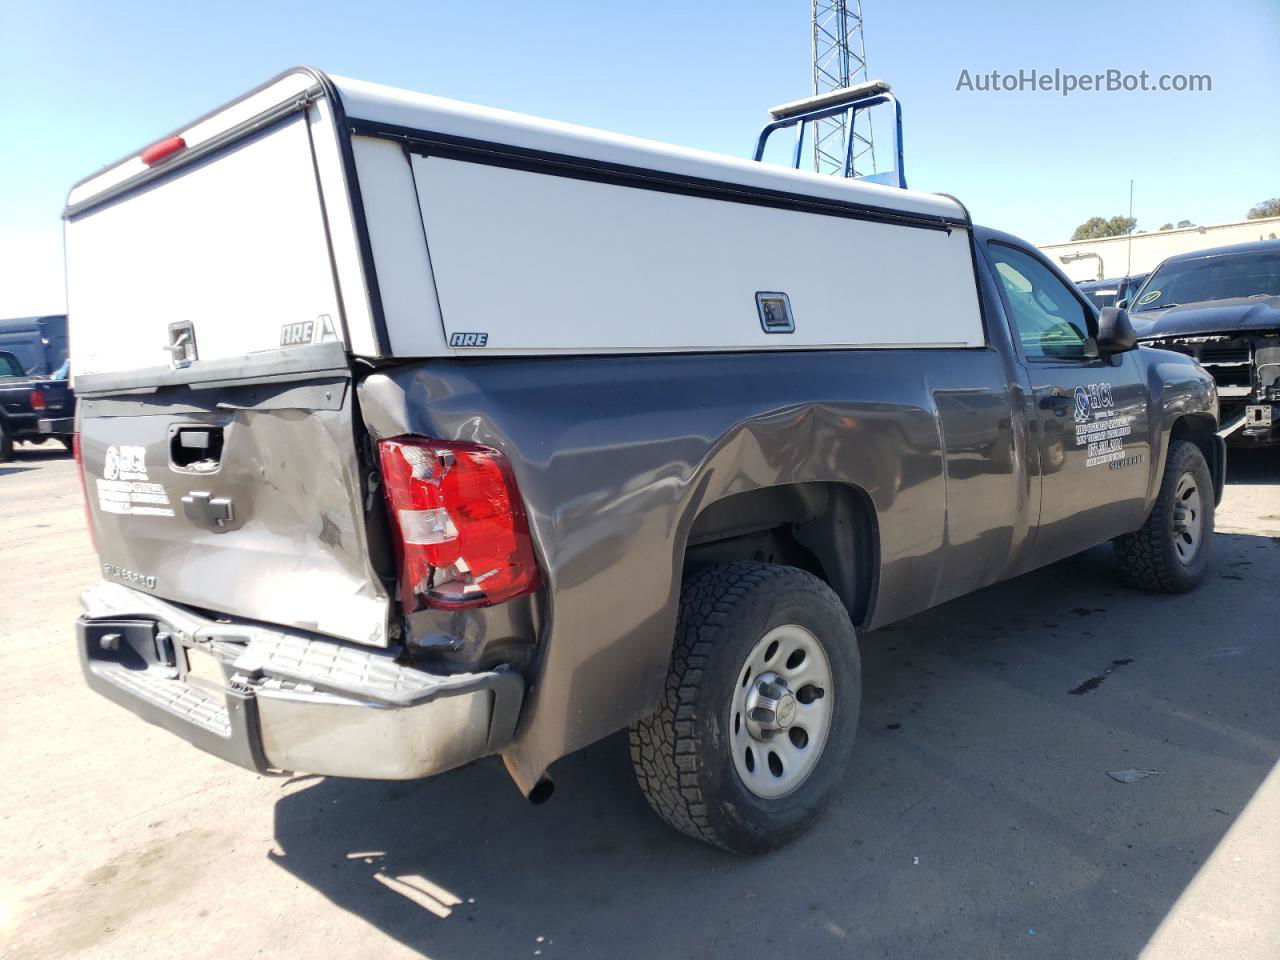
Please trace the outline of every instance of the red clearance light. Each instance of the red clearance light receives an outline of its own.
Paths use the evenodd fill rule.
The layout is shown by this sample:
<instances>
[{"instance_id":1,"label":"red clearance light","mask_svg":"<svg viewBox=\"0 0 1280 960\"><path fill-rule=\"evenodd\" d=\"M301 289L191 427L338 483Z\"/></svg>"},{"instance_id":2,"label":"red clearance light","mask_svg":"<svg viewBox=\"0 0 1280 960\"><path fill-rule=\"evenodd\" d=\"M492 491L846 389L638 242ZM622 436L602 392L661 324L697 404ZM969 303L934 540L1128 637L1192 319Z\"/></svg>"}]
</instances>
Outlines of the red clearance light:
<instances>
[{"instance_id":1,"label":"red clearance light","mask_svg":"<svg viewBox=\"0 0 1280 960\"><path fill-rule=\"evenodd\" d=\"M509 464L499 451L474 443L436 441L412 436L379 442L384 492L397 541L401 577L400 601L405 614L429 608L452 609L497 604L537 589L539 578L525 514Z\"/></svg>"},{"instance_id":2,"label":"red clearance light","mask_svg":"<svg viewBox=\"0 0 1280 960\"><path fill-rule=\"evenodd\" d=\"M154 165L168 158L186 147L186 142L183 137L174 135L151 145L143 150L140 155L142 162L149 166Z\"/></svg>"},{"instance_id":3,"label":"red clearance light","mask_svg":"<svg viewBox=\"0 0 1280 960\"><path fill-rule=\"evenodd\" d=\"M37 388L32 390L30 398L30 403L31 409L35 412L40 412L45 410L47 405L43 392Z\"/></svg>"}]
</instances>

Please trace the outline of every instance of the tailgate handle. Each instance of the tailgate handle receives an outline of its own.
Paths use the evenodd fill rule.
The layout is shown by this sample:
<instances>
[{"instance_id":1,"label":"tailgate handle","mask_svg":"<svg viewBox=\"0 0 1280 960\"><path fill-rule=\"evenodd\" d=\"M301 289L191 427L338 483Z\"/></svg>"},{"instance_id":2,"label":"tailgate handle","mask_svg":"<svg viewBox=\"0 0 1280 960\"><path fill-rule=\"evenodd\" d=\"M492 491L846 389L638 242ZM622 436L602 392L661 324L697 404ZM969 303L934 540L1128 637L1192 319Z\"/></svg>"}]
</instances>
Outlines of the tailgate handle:
<instances>
[{"instance_id":1,"label":"tailgate handle","mask_svg":"<svg viewBox=\"0 0 1280 960\"><path fill-rule=\"evenodd\" d=\"M224 432L222 427L202 425L171 428L170 445L170 456L171 466L184 472L205 473L213 472L218 469L223 448Z\"/></svg>"},{"instance_id":2,"label":"tailgate handle","mask_svg":"<svg viewBox=\"0 0 1280 960\"><path fill-rule=\"evenodd\" d=\"M225 528L233 519L232 499L224 497L214 497L210 492L192 492L181 497L185 516L194 523L215 531Z\"/></svg>"}]
</instances>

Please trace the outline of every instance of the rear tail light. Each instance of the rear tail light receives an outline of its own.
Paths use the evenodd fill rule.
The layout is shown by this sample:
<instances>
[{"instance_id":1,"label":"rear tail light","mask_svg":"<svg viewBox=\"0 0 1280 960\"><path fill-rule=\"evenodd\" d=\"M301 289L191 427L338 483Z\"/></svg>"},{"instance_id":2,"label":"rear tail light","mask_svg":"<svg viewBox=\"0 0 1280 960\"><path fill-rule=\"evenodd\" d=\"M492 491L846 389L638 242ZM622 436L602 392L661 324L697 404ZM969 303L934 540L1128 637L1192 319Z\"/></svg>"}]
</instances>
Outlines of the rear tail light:
<instances>
[{"instance_id":1,"label":"rear tail light","mask_svg":"<svg viewBox=\"0 0 1280 960\"><path fill-rule=\"evenodd\" d=\"M42 391L38 388L32 390L30 401L30 406L34 412L40 412L46 410L46 400Z\"/></svg>"},{"instance_id":2,"label":"rear tail light","mask_svg":"<svg viewBox=\"0 0 1280 960\"><path fill-rule=\"evenodd\" d=\"M477 444L403 437L379 442L384 491L397 540L401 574L400 601L406 614L429 607L448 609L497 604L537 589L538 572L523 506L509 464L500 452Z\"/></svg>"},{"instance_id":3,"label":"rear tail light","mask_svg":"<svg viewBox=\"0 0 1280 960\"><path fill-rule=\"evenodd\" d=\"M74 459L77 466L77 472L80 482L85 520L91 543L96 553L97 545L89 502L86 478L84 472L80 432L72 434L72 446Z\"/></svg>"}]
</instances>

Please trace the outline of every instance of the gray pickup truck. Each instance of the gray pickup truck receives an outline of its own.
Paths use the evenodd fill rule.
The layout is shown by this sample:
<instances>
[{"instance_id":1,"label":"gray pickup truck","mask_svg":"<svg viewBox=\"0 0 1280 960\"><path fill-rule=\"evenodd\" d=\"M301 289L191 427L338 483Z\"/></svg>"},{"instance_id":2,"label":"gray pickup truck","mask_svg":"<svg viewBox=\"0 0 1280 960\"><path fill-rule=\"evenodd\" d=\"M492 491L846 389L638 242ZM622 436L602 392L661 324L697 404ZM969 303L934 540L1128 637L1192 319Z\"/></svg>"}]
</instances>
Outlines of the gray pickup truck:
<instances>
[{"instance_id":1,"label":"gray pickup truck","mask_svg":"<svg viewBox=\"0 0 1280 960\"><path fill-rule=\"evenodd\" d=\"M785 842L812 822L840 780L855 737L862 689L857 635L1113 539L1121 575L1149 592L1186 592L1204 578L1225 465L1214 382L1191 357L1138 346L1123 310L1097 310L1055 266L1017 237L975 226L957 200L700 153L295 69L73 187L65 214L81 465L102 580L85 591L76 640L90 687L203 749L255 771L416 779L497 754L530 800L546 800L556 759L624 728L641 788L660 817L686 834L730 850L759 851Z\"/></svg>"}]
</instances>

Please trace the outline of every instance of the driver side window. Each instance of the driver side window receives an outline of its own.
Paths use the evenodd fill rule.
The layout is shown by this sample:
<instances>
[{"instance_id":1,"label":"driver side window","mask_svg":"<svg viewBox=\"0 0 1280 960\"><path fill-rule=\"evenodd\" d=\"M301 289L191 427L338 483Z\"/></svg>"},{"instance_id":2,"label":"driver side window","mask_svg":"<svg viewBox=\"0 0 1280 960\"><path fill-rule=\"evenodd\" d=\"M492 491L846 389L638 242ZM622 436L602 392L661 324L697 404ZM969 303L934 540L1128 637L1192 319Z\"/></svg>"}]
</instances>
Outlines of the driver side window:
<instances>
[{"instance_id":1,"label":"driver side window","mask_svg":"<svg viewBox=\"0 0 1280 960\"><path fill-rule=\"evenodd\" d=\"M1085 360L1097 357L1096 345L1092 337L1085 309L1059 278L1032 256L1013 247L994 242L988 244L989 253L1004 290L1016 332L1028 359Z\"/></svg>"}]
</instances>

